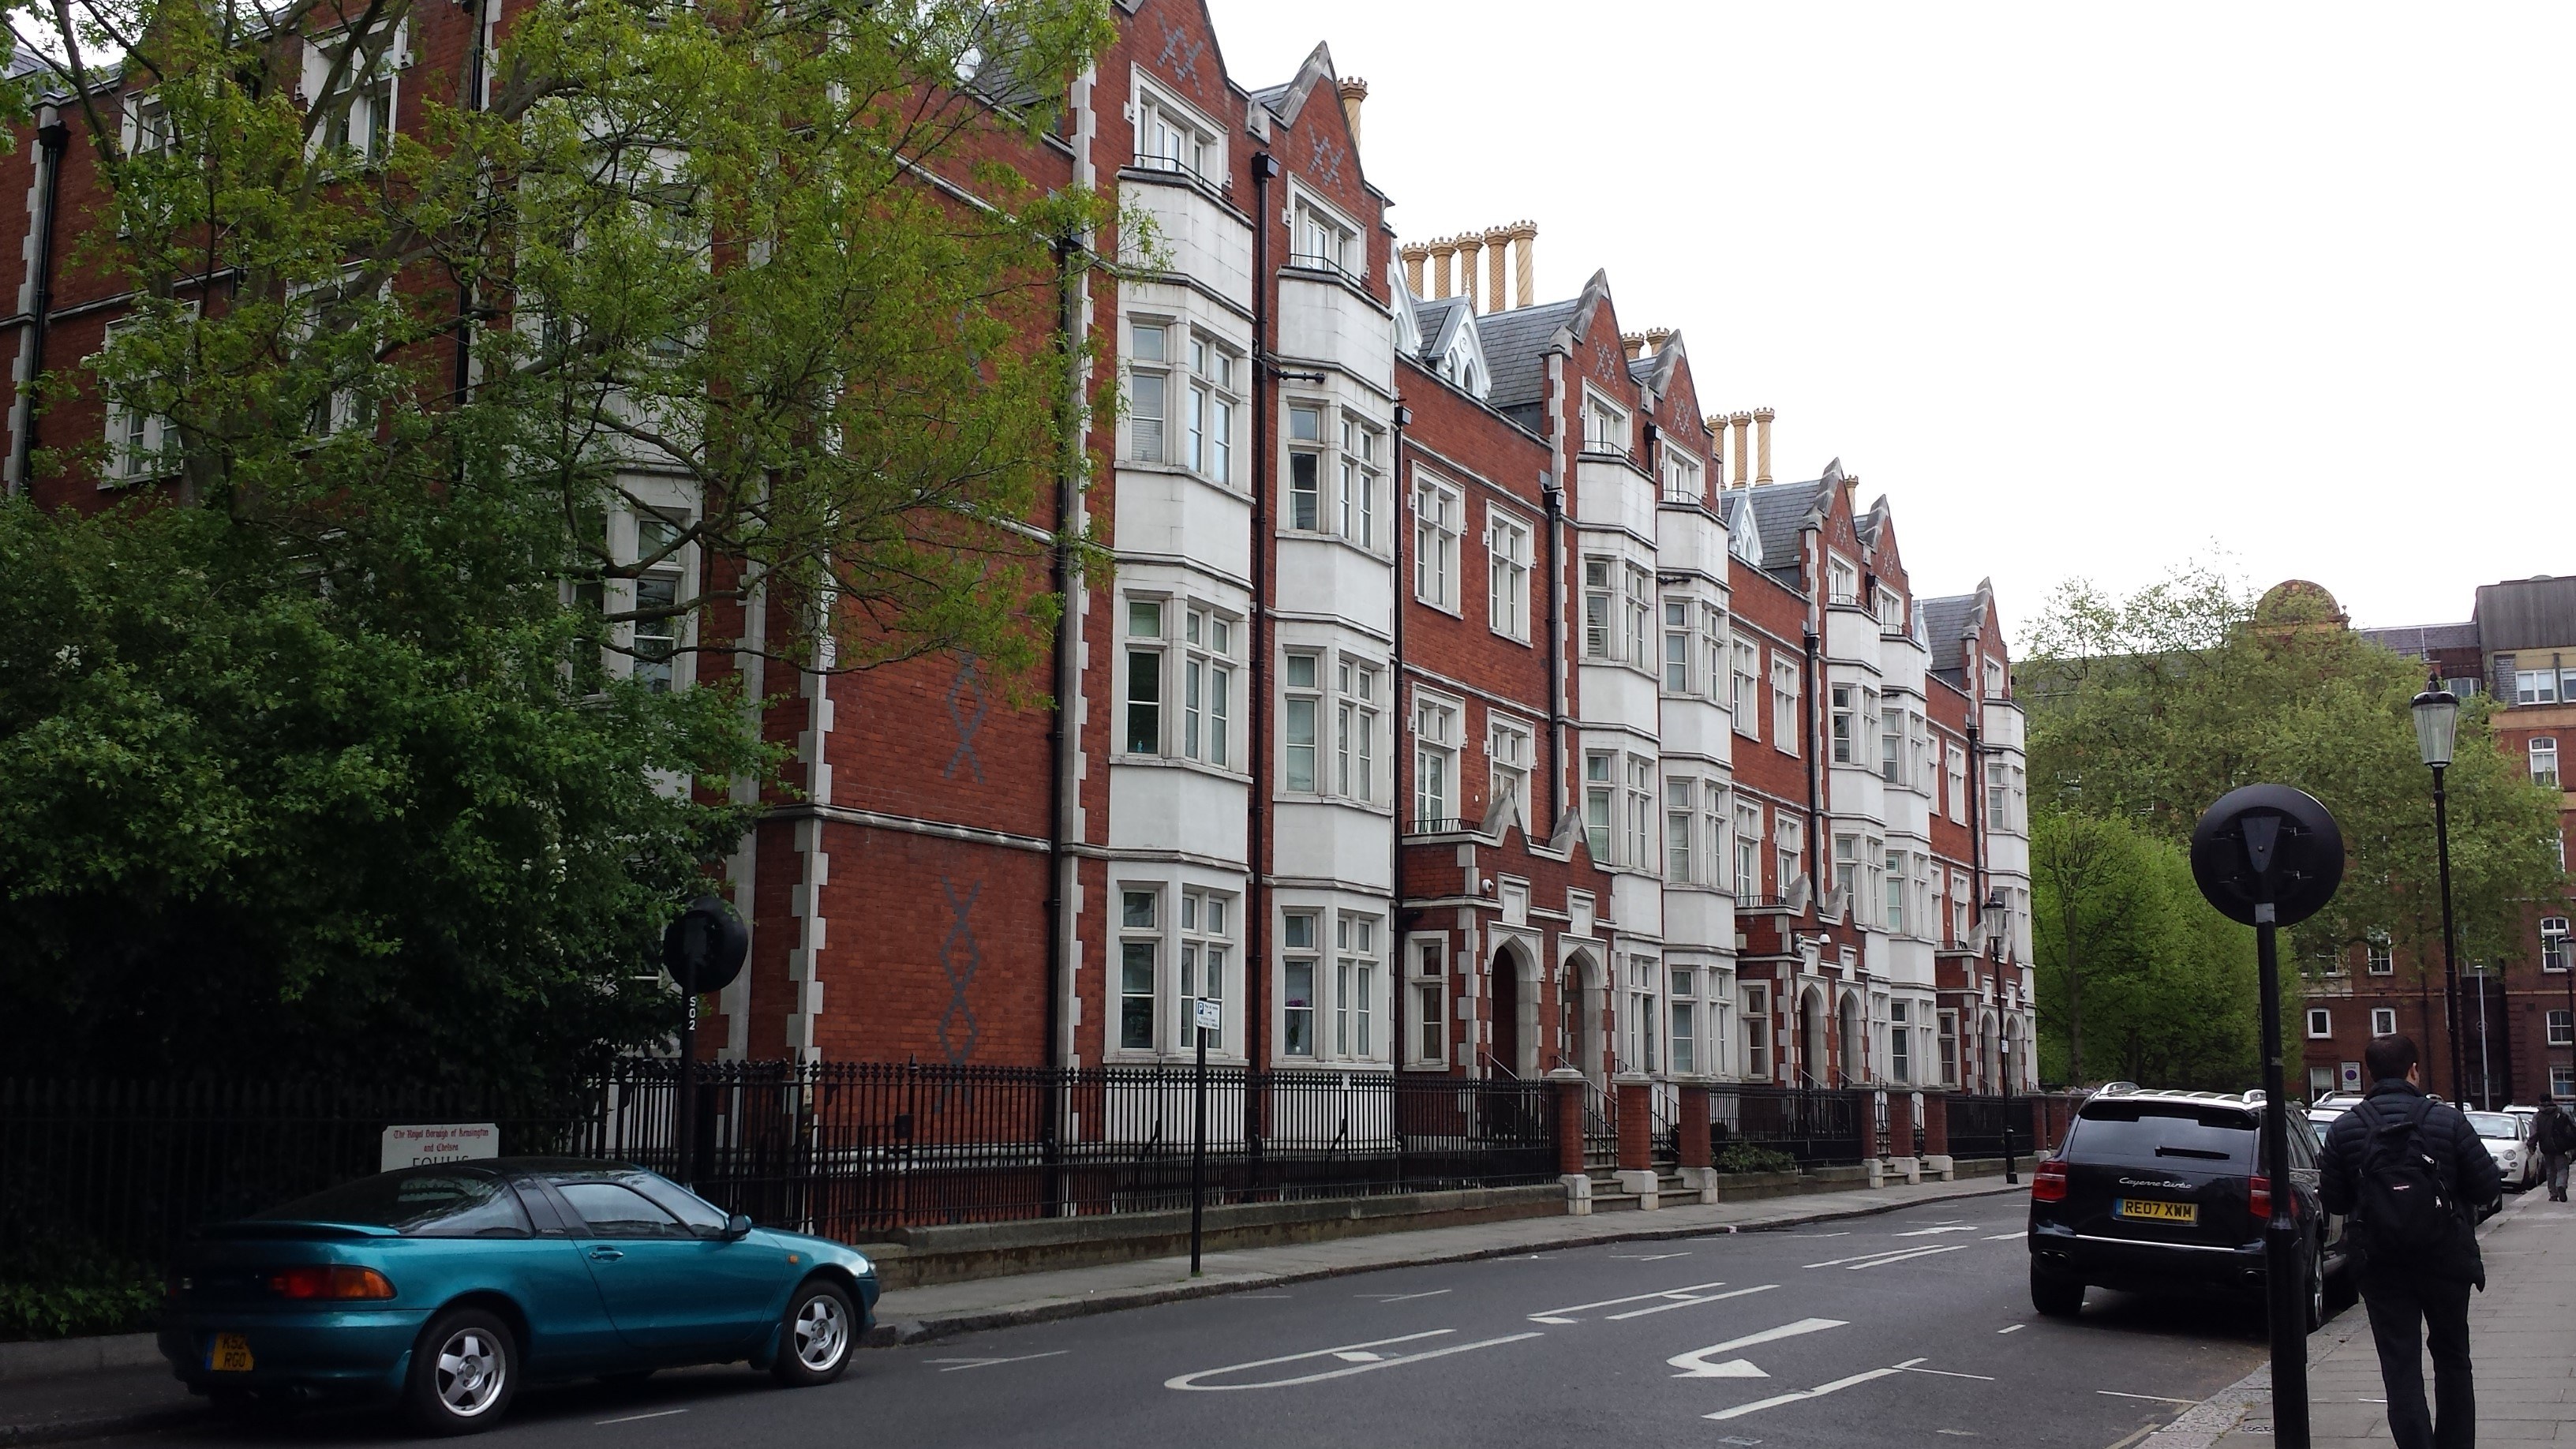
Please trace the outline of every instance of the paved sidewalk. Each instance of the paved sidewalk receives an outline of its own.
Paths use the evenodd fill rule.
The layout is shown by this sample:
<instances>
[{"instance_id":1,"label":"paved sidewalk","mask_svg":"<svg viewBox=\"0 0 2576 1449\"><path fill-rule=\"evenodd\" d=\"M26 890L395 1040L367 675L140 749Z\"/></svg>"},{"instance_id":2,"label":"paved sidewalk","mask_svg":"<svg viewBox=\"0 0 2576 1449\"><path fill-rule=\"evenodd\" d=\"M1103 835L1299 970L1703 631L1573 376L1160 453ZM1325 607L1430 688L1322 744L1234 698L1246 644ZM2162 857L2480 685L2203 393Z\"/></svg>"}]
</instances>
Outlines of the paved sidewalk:
<instances>
[{"instance_id":1,"label":"paved sidewalk","mask_svg":"<svg viewBox=\"0 0 2576 1449\"><path fill-rule=\"evenodd\" d=\"M2475 1364L2479 1443L2503 1446L2538 1444L2576 1445L2576 1205L2554 1204L2538 1189L2511 1200L2480 1232L2489 1288L2471 1299L2471 1343ZM2355 1302L2310 1340L2309 1385L2312 1449L2362 1449L2392 1445L2377 1357L2363 1308ZM2139 1449L2243 1449L2275 1443L2268 1366L2181 1416ZM2432 1379L2429 1357L2424 1366L2428 1396Z\"/></svg>"},{"instance_id":2,"label":"paved sidewalk","mask_svg":"<svg viewBox=\"0 0 2576 1449\"><path fill-rule=\"evenodd\" d=\"M1491 1258L1594 1244L1789 1227L1824 1220L1885 1213L1933 1201L2026 1192L1994 1175L1957 1180L1638 1212L1531 1218L1491 1224L1392 1232L1331 1241L1207 1254L1201 1278L1191 1279L1185 1257L1018 1275L888 1292L881 1300L869 1346L888 1346L1008 1325L1057 1319L1393 1267ZM193 1420L203 1409L161 1367L120 1369L0 1383L0 1449L164 1427Z\"/></svg>"}]
</instances>

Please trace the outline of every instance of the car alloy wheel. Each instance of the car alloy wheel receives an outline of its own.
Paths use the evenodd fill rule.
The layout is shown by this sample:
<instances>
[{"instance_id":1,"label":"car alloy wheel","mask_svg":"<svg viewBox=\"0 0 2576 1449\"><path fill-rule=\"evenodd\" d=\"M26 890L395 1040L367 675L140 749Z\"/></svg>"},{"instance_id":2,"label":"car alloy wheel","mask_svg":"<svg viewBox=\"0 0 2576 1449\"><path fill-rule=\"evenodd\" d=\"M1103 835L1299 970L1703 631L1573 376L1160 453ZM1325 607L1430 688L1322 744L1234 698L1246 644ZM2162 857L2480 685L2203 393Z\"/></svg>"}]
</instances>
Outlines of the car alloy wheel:
<instances>
[{"instance_id":1,"label":"car alloy wheel","mask_svg":"<svg viewBox=\"0 0 2576 1449\"><path fill-rule=\"evenodd\" d=\"M803 1283L792 1296L780 1325L778 1347L771 1371L781 1382L794 1386L814 1386L834 1381L847 1367L856 1341L858 1310L847 1288L833 1279L818 1276Z\"/></svg>"},{"instance_id":2,"label":"car alloy wheel","mask_svg":"<svg viewBox=\"0 0 2576 1449\"><path fill-rule=\"evenodd\" d=\"M2306 1319L2308 1331L2312 1333L2324 1325L2326 1317L2326 1279L2324 1259L2321 1246L2312 1246L2308 1276Z\"/></svg>"},{"instance_id":3,"label":"car alloy wheel","mask_svg":"<svg viewBox=\"0 0 2576 1449\"><path fill-rule=\"evenodd\" d=\"M405 1395L415 1423L430 1433L447 1435L478 1432L499 1419L516 1390L515 1340L510 1329L492 1313L466 1307L437 1317L417 1343Z\"/></svg>"}]
</instances>

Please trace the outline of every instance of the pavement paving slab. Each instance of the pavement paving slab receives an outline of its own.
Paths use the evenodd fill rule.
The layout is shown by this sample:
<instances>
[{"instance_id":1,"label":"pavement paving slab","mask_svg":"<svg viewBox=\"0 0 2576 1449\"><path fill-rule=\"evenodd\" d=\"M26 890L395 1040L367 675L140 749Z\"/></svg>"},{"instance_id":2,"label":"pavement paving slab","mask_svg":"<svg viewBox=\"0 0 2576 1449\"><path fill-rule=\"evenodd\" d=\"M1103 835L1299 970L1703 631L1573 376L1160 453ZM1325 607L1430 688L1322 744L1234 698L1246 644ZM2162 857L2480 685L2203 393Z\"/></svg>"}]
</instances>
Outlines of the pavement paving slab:
<instances>
[{"instance_id":1,"label":"pavement paving slab","mask_svg":"<svg viewBox=\"0 0 2576 1449\"><path fill-rule=\"evenodd\" d=\"M2576 1205L2553 1203L2536 1190L2513 1199L2480 1229L2489 1287L2471 1300L2471 1346L2475 1369L2480 1443L2576 1445ZM2311 1338L2309 1372L2311 1449L2379 1449L2392 1444L2377 1357L2362 1307L2356 1302ZM2269 1366L2257 1370L2143 1441L2137 1449L2243 1449L2274 1444ZM2422 1368L2429 1393L2432 1372L2428 1356Z\"/></svg>"}]
</instances>

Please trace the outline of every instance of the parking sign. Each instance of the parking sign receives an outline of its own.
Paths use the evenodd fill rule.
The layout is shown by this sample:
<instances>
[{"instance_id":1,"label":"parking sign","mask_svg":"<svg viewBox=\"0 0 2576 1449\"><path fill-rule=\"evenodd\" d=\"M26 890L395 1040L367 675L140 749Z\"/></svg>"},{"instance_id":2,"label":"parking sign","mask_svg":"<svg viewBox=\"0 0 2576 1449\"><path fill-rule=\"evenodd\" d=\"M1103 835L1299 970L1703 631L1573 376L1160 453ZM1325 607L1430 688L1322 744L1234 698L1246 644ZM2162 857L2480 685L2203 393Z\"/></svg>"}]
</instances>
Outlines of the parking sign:
<instances>
[{"instance_id":1,"label":"parking sign","mask_svg":"<svg viewBox=\"0 0 2576 1449\"><path fill-rule=\"evenodd\" d=\"M1194 1024L1199 1030L1212 1031L1221 1030L1221 1001L1202 997L1194 1000Z\"/></svg>"}]
</instances>

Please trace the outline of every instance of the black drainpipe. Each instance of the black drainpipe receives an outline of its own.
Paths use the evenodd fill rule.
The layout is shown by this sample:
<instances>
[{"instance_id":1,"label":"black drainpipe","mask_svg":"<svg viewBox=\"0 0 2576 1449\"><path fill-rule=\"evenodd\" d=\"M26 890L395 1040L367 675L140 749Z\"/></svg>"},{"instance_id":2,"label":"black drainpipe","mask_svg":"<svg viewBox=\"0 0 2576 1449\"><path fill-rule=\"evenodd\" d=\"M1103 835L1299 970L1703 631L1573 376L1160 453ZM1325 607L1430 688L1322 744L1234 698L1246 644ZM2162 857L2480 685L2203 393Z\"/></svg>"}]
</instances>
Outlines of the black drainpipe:
<instances>
[{"instance_id":1,"label":"black drainpipe","mask_svg":"<svg viewBox=\"0 0 2576 1449\"><path fill-rule=\"evenodd\" d=\"M11 472L16 492L32 491L31 464L38 428L38 409L32 391L43 370L53 291L55 243L61 164L67 141L67 128L55 108L46 108L52 118L39 128L40 155L45 174L43 197L44 215L38 233L35 287L29 323L29 367L26 423L19 433Z\"/></svg>"},{"instance_id":2,"label":"black drainpipe","mask_svg":"<svg viewBox=\"0 0 2576 1449\"><path fill-rule=\"evenodd\" d=\"M1063 960L1066 850L1067 712L1079 702L1079 662L1066 636L1082 603L1073 547L1061 536L1071 533L1080 503L1083 463L1082 352L1075 339L1081 323L1081 250L1069 236L1055 243L1060 294L1059 335L1066 362L1061 468L1056 525L1060 536L1053 547L1053 585L1062 607L1053 642L1054 702L1049 714L1048 885L1044 913L1046 1066L1057 1071L1066 1065L1062 1003L1068 981ZM1060 1075L1052 1081L1053 1100L1041 1126L1045 1202L1051 1212L1061 1197L1059 1130L1064 1111L1064 1083Z\"/></svg>"},{"instance_id":3,"label":"black drainpipe","mask_svg":"<svg viewBox=\"0 0 2576 1449\"><path fill-rule=\"evenodd\" d=\"M460 281L457 294L457 329L454 368L454 403L460 407L466 402L471 380L471 340L473 331L474 293L470 285ZM463 108L470 113L482 110L485 79L485 0L475 0L471 7L472 23Z\"/></svg>"},{"instance_id":4,"label":"black drainpipe","mask_svg":"<svg viewBox=\"0 0 2576 1449\"><path fill-rule=\"evenodd\" d=\"M1258 1073L1266 1064L1268 975L1267 808L1271 779L1267 724L1272 702L1268 685L1272 635L1267 593L1271 545L1270 497L1275 484L1275 445L1270 426L1270 395L1276 370L1271 353L1270 184L1282 171L1273 155L1262 150L1251 157L1250 167L1255 193L1253 244L1253 342L1255 385L1252 403L1256 462L1251 508L1249 697L1251 701L1245 975L1246 1048L1248 1069ZM1263 1093L1247 1093L1245 1131L1250 1155L1257 1161L1261 1155Z\"/></svg>"},{"instance_id":5,"label":"black drainpipe","mask_svg":"<svg viewBox=\"0 0 2576 1449\"><path fill-rule=\"evenodd\" d=\"M1563 525L1563 489L1549 473L1542 471L1540 480L1547 519L1545 576L1548 586L1548 674L1549 728L1547 732L1550 803L1547 839L1552 842L1561 827L1565 808L1561 732L1564 726L1562 580L1559 576L1560 532Z\"/></svg>"},{"instance_id":6,"label":"black drainpipe","mask_svg":"<svg viewBox=\"0 0 2576 1449\"><path fill-rule=\"evenodd\" d=\"M1396 968L1389 971L1395 1035L1390 1050L1391 1062L1402 1064L1405 999L1402 966L1404 923L1401 917L1404 819L1407 805L1403 798L1409 718L1404 683L1403 623L1408 585L1404 577L1410 491L1405 469L1405 432L1411 420L1409 409L1399 400L1393 410L1393 548L1394 583L1390 649L1392 740L1388 772L1391 796L1390 902L1388 956Z\"/></svg>"},{"instance_id":7,"label":"black drainpipe","mask_svg":"<svg viewBox=\"0 0 2576 1449\"><path fill-rule=\"evenodd\" d=\"M1812 900L1820 919L1823 894L1821 863L1822 832L1818 716L1820 635L1810 629L1803 633L1803 698L1801 728L1805 740L1809 868Z\"/></svg>"}]
</instances>

